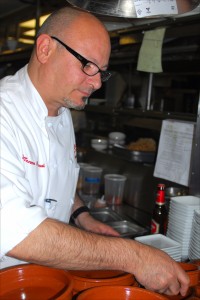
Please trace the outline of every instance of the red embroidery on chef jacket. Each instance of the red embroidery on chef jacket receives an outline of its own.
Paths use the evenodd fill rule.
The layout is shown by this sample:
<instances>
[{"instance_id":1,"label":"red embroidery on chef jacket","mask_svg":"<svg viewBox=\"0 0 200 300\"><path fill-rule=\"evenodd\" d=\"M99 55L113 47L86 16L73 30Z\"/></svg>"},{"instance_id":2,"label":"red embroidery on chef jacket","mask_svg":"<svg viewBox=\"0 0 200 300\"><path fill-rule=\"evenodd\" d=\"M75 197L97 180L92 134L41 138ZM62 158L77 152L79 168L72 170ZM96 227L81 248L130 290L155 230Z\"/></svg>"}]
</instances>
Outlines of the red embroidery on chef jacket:
<instances>
[{"instance_id":1,"label":"red embroidery on chef jacket","mask_svg":"<svg viewBox=\"0 0 200 300\"><path fill-rule=\"evenodd\" d=\"M77 147L75 143L74 145L74 154L75 160L77 157Z\"/></svg>"},{"instance_id":2,"label":"red embroidery on chef jacket","mask_svg":"<svg viewBox=\"0 0 200 300\"><path fill-rule=\"evenodd\" d=\"M23 154L22 159L23 161L29 164L34 165L40 168L44 168L45 166L45 164L39 164L38 162L34 162L30 160L25 156Z\"/></svg>"}]
</instances>

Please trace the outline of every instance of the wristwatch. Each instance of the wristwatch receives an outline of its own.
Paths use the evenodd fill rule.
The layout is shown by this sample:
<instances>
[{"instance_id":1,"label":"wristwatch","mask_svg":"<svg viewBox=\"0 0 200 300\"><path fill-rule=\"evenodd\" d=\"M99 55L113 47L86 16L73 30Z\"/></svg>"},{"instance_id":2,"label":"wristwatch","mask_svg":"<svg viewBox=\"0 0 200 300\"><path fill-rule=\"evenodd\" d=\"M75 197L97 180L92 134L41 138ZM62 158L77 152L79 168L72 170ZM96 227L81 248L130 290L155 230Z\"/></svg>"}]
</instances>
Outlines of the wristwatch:
<instances>
[{"instance_id":1,"label":"wristwatch","mask_svg":"<svg viewBox=\"0 0 200 300\"><path fill-rule=\"evenodd\" d=\"M90 209L86 206L82 206L80 207L73 212L70 218L69 223L74 224L75 224L75 220L81 213L86 212L90 212Z\"/></svg>"}]
</instances>

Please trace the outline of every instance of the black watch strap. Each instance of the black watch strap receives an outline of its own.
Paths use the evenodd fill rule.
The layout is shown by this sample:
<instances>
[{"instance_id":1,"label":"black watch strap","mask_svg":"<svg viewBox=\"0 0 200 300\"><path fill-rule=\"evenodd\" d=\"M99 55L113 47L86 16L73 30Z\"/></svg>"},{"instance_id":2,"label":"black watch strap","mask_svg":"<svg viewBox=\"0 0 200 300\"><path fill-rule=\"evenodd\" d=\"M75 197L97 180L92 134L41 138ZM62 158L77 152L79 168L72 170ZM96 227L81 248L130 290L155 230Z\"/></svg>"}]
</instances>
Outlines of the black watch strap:
<instances>
[{"instance_id":1,"label":"black watch strap","mask_svg":"<svg viewBox=\"0 0 200 300\"><path fill-rule=\"evenodd\" d=\"M86 212L90 212L90 209L86 206L82 206L80 207L73 212L71 216L69 221L71 224L75 224L75 220L81 213Z\"/></svg>"}]
</instances>

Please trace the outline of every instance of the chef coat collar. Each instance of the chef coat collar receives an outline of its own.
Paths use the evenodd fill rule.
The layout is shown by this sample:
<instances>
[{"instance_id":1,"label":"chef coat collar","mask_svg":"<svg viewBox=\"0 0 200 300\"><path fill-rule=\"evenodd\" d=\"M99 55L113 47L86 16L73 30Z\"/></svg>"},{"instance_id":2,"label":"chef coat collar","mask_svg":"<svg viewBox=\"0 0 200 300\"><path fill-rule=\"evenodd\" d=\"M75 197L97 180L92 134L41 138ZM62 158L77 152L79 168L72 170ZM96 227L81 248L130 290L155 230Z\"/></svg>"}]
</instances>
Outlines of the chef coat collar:
<instances>
[{"instance_id":1,"label":"chef coat collar","mask_svg":"<svg viewBox=\"0 0 200 300\"><path fill-rule=\"evenodd\" d=\"M40 118L43 120L47 117L48 117L48 110L45 103L37 90L33 84L29 76L27 68L28 68L28 64L21 70L23 70L22 74L18 75L21 77L22 75L21 82L23 82L22 79L24 79L24 84L23 88L24 88L27 95L29 95L29 99L28 99L31 104L31 105L38 116ZM61 115L66 109L65 107L61 107L58 112L58 115Z\"/></svg>"}]
</instances>

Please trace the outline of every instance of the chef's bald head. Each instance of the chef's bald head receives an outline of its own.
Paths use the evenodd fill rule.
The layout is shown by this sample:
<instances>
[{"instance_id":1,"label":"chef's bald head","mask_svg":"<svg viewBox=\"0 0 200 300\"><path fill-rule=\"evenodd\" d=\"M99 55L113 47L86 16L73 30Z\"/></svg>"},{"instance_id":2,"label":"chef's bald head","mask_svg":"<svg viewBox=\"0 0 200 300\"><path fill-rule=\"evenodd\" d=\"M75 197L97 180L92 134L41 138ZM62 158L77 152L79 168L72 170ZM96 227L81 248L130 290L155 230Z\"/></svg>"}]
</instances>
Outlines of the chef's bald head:
<instances>
[{"instance_id":1,"label":"chef's bald head","mask_svg":"<svg viewBox=\"0 0 200 300\"><path fill-rule=\"evenodd\" d=\"M40 34L57 35L61 37L62 37L62 33L68 31L68 29L70 33L70 28L73 23L78 19L82 18L87 20L92 20L104 26L96 17L89 13L81 10L77 8L69 7L64 7L54 12L48 17L39 30L37 34L37 36L42 35Z\"/></svg>"}]
</instances>

